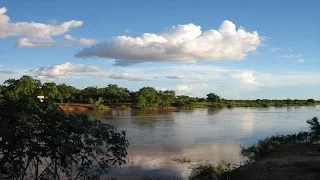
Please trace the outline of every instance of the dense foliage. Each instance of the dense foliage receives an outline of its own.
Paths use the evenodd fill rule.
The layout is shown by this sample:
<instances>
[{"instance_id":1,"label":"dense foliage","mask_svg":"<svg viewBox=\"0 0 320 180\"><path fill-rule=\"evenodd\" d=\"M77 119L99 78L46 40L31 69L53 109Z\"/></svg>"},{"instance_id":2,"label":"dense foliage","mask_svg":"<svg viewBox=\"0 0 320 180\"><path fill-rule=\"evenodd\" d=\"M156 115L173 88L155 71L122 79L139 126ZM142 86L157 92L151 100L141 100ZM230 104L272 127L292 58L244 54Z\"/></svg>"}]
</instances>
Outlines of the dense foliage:
<instances>
[{"instance_id":1,"label":"dense foliage","mask_svg":"<svg viewBox=\"0 0 320 180\"><path fill-rule=\"evenodd\" d=\"M53 82L42 83L38 80L34 79L29 76L24 76L19 79L10 79L4 82L0 87L0 98L4 95L9 96L13 99L17 99L22 95L31 94L34 96L43 95L47 98L62 103L79 103L92 104L92 107L96 109L105 109L105 105L115 104L140 108L156 107L163 108L171 106L184 108L207 107L223 108L225 107L229 108L236 107L258 107L281 106L296 106L313 105L317 102L313 99L303 100L294 99L276 100L259 99L253 100L226 100L214 93L209 93L206 99L204 98L192 97L184 95L176 96L175 91L171 90L159 91L152 87L143 87L135 92L119 86L115 84L110 84L105 87L87 87L83 89L78 89L72 86L63 83L58 85Z\"/></svg>"},{"instance_id":2,"label":"dense foliage","mask_svg":"<svg viewBox=\"0 0 320 180\"><path fill-rule=\"evenodd\" d=\"M128 143L125 132L117 132L113 126L103 123L97 120L90 120L87 115L77 114L67 114L60 109L55 103L48 100L41 103L31 95L40 90L40 84L28 77L16 81L10 81L9 88L15 91L5 91L0 104L0 179L25 179L29 178L37 180L54 179L58 179L63 176L69 179L98 179L99 176L105 174L112 166L121 165L126 163L126 159ZM27 85L32 87L31 89L25 88L18 89L23 85ZM36 82L36 86L28 83L27 82ZM13 87L15 83L18 87ZM46 85L47 88L52 85Z\"/></svg>"}]
</instances>

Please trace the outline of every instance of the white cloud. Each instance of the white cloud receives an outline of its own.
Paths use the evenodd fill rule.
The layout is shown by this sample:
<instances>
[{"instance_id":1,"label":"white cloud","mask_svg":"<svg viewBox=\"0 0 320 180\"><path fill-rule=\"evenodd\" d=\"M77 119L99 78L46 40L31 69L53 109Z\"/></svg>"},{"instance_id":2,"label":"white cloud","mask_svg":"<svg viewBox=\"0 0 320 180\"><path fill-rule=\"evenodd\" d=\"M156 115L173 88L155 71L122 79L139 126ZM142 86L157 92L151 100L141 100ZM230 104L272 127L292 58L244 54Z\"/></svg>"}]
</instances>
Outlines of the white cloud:
<instances>
[{"instance_id":1,"label":"white cloud","mask_svg":"<svg viewBox=\"0 0 320 180\"><path fill-rule=\"evenodd\" d=\"M235 98L270 98L268 97L276 98L289 97L288 93L284 93L284 89L294 90L290 88L294 86L306 92L310 92L310 98L316 98L315 93L307 89L314 89L320 86L320 74L317 72L304 73L306 72L285 72L268 74L264 72L247 69L236 69L225 67L198 65L194 65L147 67L143 68L137 67L114 67L111 69L103 69L100 67L68 63L64 63L57 65L43 67L28 71L32 75L38 78L46 78L51 80L68 77L69 80L80 76L94 78L97 84L91 84L91 81L80 85L85 86L89 84L93 85L99 85L103 83L112 81L125 87L129 87L136 90L144 86L151 86L160 89L169 89L175 90L177 95L185 95L202 97L211 92L217 93L222 97L230 99ZM171 76L174 77L179 75L186 77L185 79L176 79L168 82L167 77ZM2 74L7 77L16 75L14 74ZM13 70L16 72L21 72L23 71ZM152 78L154 77L162 77L160 78ZM267 94L271 91L271 94Z\"/></svg>"},{"instance_id":2,"label":"white cloud","mask_svg":"<svg viewBox=\"0 0 320 180\"><path fill-rule=\"evenodd\" d=\"M55 44L55 40L54 40L51 38L30 38L32 39L26 38L20 38L17 42L16 46L19 47L31 48L32 47L44 47L53 46Z\"/></svg>"},{"instance_id":3,"label":"white cloud","mask_svg":"<svg viewBox=\"0 0 320 180\"><path fill-rule=\"evenodd\" d=\"M169 76L165 76L169 79L187 79L187 77L183 75L179 74L180 75Z\"/></svg>"},{"instance_id":4,"label":"white cloud","mask_svg":"<svg viewBox=\"0 0 320 180\"><path fill-rule=\"evenodd\" d=\"M14 74L16 72L9 70L0 70L0 74Z\"/></svg>"},{"instance_id":5,"label":"white cloud","mask_svg":"<svg viewBox=\"0 0 320 180\"><path fill-rule=\"evenodd\" d=\"M68 34L64 36L65 39L69 41L73 41L77 39L73 37L72 36Z\"/></svg>"},{"instance_id":6,"label":"white cloud","mask_svg":"<svg viewBox=\"0 0 320 180\"><path fill-rule=\"evenodd\" d=\"M66 63L49 66L45 66L38 68L29 70L28 73L38 78L64 78L67 76L79 76L77 75L84 76L88 76L93 75L90 73L100 73L101 71L100 67L94 66L90 66L82 64L73 64L69 62L66 62Z\"/></svg>"},{"instance_id":7,"label":"white cloud","mask_svg":"<svg viewBox=\"0 0 320 180\"><path fill-rule=\"evenodd\" d=\"M278 57L287 58L299 58L302 56L300 55L286 54L287 55L282 55Z\"/></svg>"},{"instance_id":8,"label":"white cloud","mask_svg":"<svg viewBox=\"0 0 320 180\"><path fill-rule=\"evenodd\" d=\"M221 25L217 31L213 29L202 32L201 27L193 24L180 25L165 29L165 31L161 33L145 33L138 37L122 36L113 37L110 43L100 43L89 48L85 48L74 56L79 58L90 57L101 57L115 59L117 65L125 66L145 62L158 62L165 61L188 62L194 62L197 60L207 60L211 61L222 60L243 60L249 52L254 52L261 44L262 39L256 31L252 32L248 32L242 27L236 29L236 26L230 21L225 20Z\"/></svg>"},{"instance_id":9,"label":"white cloud","mask_svg":"<svg viewBox=\"0 0 320 180\"><path fill-rule=\"evenodd\" d=\"M243 71L245 72L241 72L233 73L231 76L236 79L237 79L242 82L242 83L246 85L257 86L261 85L260 83L256 82L256 78L253 76L253 72L247 72Z\"/></svg>"},{"instance_id":10,"label":"white cloud","mask_svg":"<svg viewBox=\"0 0 320 180\"><path fill-rule=\"evenodd\" d=\"M61 41L57 41L51 38L20 38L17 43L16 45L17 47L30 48L41 47L58 46L62 46L81 45L88 46L93 45L98 43L98 41L93 39L89 39L83 38L78 39L68 34L64 36L64 39L66 40Z\"/></svg>"},{"instance_id":11,"label":"white cloud","mask_svg":"<svg viewBox=\"0 0 320 180\"><path fill-rule=\"evenodd\" d=\"M89 77L94 76L100 78L120 79L132 81L146 81L150 79L141 76L126 72L120 73L115 72L112 70L108 72L96 66L80 64L75 64L68 62L65 63L48 66L44 66L39 68L28 70L27 73L37 78L42 79L54 79L65 78L68 76L78 76Z\"/></svg>"},{"instance_id":12,"label":"white cloud","mask_svg":"<svg viewBox=\"0 0 320 180\"><path fill-rule=\"evenodd\" d=\"M261 74L257 76L257 78L264 86L269 87L277 87L275 88L284 87L296 86L309 85L320 85L320 73L292 73L284 74L286 73L282 74Z\"/></svg>"},{"instance_id":13,"label":"white cloud","mask_svg":"<svg viewBox=\"0 0 320 180\"><path fill-rule=\"evenodd\" d=\"M283 49L281 48L273 48L272 47L271 52L281 51Z\"/></svg>"},{"instance_id":14,"label":"white cloud","mask_svg":"<svg viewBox=\"0 0 320 180\"><path fill-rule=\"evenodd\" d=\"M92 39L81 38L77 41L82 45L90 46L98 43L98 40Z\"/></svg>"},{"instance_id":15,"label":"white cloud","mask_svg":"<svg viewBox=\"0 0 320 180\"><path fill-rule=\"evenodd\" d=\"M35 38L48 38L54 36L61 35L67 32L72 28L76 28L81 26L83 23L82 21L78 21L74 20L64 22L58 25L51 24L47 24L32 22L18 22L14 23L10 22L10 19L8 15L6 15L7 10L5 7L1 8L0 9L0 38L4 38L12 36L23 36Z\"/></svg>"},{"instance_id":16,"label":"white cloud","mask_svg":"<svg viewBox=\"0 0 320 180\"><path fill-rule=\"evenodd\" d=\"M5 70L3 69L4 65L2 64L0 64L0 74L14 74L15 72L11 70Z\"/></svg>"},{"instance_id":17,"label":"white cloud","mask_svg":"<svg viewBox=\"0 0 320 180\"><path fill-rule=\"evenodd\" d=\"M147 81L148 79L144 77L131 74L132 73L126 73L128 72L120 74L116 73L107 75L108 78L117 79L122 79L132 81Z\"/></svg>"},{"instance_id":18,"label":"white cloud","mask_svg":"<svg viewBox=\"0 0 320 180\"><path fill-rule=\"evenodd\" d=\"M304 59L301 59L301 58L296 61L299 63L304 63Z\"/></svg>"},{"instance_id":19,"label":"white cloud","mask_svg":"<svg viewBox=\"0 0 320 180\"><path fill-rule=\"evenodd\" d=\"M65 41L57 41L52 37L62 35L70 31L70 29L75 28L82 26L83 22L74 20L63 22L59 24L56 19L49 21L52 23L47 24L32 22L20 22L12 23L8 15L6 15L7 9L4 7L0 9L0 38L6 38L12 36L23 36L17 41L16 46L19 47L29 47L27 48L36 47L63 46L80 45L91 46L98 43L98 41L93 39L80 38L80 39L75 38L70 35L64 35Z\"/></svg>"},{"instance_id":20,"label":"white cloud","mask_svg":"<svg viewBox=\"0 0 320 180\"><path fill-rule=\"evenodd\" d=\"M190 85L177 85L176 89L179 91L191 91L192 90L192 86Z\"/></svg>"},{"instance_id":21,"label":"white cloud","mask_svg":"<svg viewBox=\"0 0 320 180\"><path fill-rule=\"evenodd\" d=\"M177 95L184 95L193 96L195 97L203 95L201 92L202 91L205 89L206 89L210 86L208 84L204 83L191 83L187 84L179 84L173 89L175 90Z\"/></svg>"}]
</instances>

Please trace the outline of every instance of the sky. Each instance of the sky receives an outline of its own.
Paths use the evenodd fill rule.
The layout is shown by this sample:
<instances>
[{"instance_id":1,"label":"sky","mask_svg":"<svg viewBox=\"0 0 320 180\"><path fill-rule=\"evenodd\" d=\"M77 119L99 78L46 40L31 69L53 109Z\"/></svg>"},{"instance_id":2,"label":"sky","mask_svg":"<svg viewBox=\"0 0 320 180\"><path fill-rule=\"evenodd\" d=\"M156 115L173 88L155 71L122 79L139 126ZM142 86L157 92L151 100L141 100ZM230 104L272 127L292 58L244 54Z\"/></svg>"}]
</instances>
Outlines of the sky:
<instances>
[{"instance_id":1,"label":"sky","mask_svg":"<svg viewBox=\"0 0 320 180\"><path fill-rule=\"evenodd\" d=\"M228 99L255 99L260 98L285 99L289 98L296 99L314 98L320 100L320 10L320 1L316 0L302 1L298 0L286 1L271 0L265 1L214 0L194 1L177 1L165 0L161 1L99 0L94 1L74 0L65 1L61 0L52 1L34 0L30 1L0 0L0 82L25 75L29 75L46 82L66 83L79 88L90 86L104 87L110 84L116 84L134 91L146 86L152 86L159 90L175 90L177 94L202 97L211 92Z\"/></svg>"}]
</instances>

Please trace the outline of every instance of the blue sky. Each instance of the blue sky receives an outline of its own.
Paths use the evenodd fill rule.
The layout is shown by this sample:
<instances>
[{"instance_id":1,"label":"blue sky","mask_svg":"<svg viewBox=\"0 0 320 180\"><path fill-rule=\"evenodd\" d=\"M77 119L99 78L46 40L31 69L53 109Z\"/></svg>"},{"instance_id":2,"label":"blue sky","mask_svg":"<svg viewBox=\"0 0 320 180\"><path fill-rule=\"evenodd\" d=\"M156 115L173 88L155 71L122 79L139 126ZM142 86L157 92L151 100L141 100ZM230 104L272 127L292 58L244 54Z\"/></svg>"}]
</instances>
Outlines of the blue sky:
<instances>
[{"instance_id":1,"label":"blue sky","mask_svg":"<svg viewBox=\"0 0 320 180\"><path fill-rule=\"evenodd\" d=\"M35 0L31 1L1 0L0 7L0 82L10 78L18 78L25 73L45 81L65 82L80 88L87 86L105 86L110 83L115 83L133 90L146 86L152 86L158 89L173 89L179 94L185 94L193 96L204 96L210 92L214 92L226 98L254 99L259 98L311 98L320 99L320 73L317 69L320 65L320 13L317 8L320 7L320 1L315 0L303 1L231 1L143 1L139 2L127 1L98 1L93 2L75 0L61 1L47 1Z\"/></svg>"}]
</instances>

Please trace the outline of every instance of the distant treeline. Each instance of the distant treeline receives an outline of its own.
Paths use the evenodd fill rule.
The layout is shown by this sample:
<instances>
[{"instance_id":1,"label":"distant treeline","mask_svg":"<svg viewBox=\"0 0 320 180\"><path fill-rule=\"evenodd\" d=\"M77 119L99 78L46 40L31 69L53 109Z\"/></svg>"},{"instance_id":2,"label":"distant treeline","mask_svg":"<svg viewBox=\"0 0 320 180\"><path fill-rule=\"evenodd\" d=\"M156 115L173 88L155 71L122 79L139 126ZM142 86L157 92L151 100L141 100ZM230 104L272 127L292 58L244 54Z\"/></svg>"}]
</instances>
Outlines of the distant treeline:
<instances>
[{"instance_id":1,"label":"distant treeline","mask_svg":"<svg viewBox=\"0 0 320 180\"><path fill-rule=\"evenodd\" d=\"M98 87L87 87L83 89L78 89L72 86L64 84L58 84L51 82L41 83L41 81L25 75L19 79L7 79L0 87L0 98L5 96L10 98L17 99L22 96L34 96L43 95L46 99L50 99L60 103L76 103L93 104L98 107L100 105L108 105L115 103L131 104L132 107L141 109L151 107L156 107L163 108L171 106L188 108L197 107L215 107L219 108L226 107L230 108L235 107L258 107L281 106L296 106L313 105L317 102L313 99L301 100L296 99L274 100L263 99L249 100L230 100L224 99L214 93L207 94L207 98L192 97L184 95L177 96L173 90L159 91L152 87L143 87L137 91L131 91L126 88L120 87L115 84L110 84L105 87L100 88Z\"/></svg>"}]
</instances>

